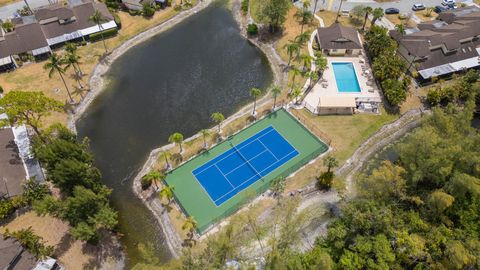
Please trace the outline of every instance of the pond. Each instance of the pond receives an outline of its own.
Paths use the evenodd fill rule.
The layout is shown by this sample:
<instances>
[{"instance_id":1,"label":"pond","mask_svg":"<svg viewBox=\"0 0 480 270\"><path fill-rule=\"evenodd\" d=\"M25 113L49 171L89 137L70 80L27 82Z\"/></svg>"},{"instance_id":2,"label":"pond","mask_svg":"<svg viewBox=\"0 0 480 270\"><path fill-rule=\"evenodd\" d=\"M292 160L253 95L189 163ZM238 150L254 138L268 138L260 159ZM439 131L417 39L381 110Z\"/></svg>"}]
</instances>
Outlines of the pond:
<instances>
[{"instance_id":1,"label":"pond","mask_svg":"<svg viewBox=\"0 0 480 270\"><path fill-rule=\"evenodd\" d=\"M120 215L120 229L123 234L122 241L128 253L127 268L141 260L137 247L139 243L151 243L155 249L156 255L164 262L171 256L164 245L164 238L160 228L149 211L134 194L132 190L132 180L143 164L151 150L167 143L169 135L175 132L181 132L185 138L193 135L203 128L213 126L210 117L211 113L218 111L228 116L250 101L249 89L253 87L267 88L274 78L268 60L262 52L239 35L239 29L230 11L221 3L216 3L169 30L133 48L116 60L107 75L109 83L104 92L97 97L85 114L77 123L77 130L80 138L87 136L91 141L90 145L96 159L96 164L102 172L104 182L113 189L112 202Z\"/></svg>"}]
</instances>

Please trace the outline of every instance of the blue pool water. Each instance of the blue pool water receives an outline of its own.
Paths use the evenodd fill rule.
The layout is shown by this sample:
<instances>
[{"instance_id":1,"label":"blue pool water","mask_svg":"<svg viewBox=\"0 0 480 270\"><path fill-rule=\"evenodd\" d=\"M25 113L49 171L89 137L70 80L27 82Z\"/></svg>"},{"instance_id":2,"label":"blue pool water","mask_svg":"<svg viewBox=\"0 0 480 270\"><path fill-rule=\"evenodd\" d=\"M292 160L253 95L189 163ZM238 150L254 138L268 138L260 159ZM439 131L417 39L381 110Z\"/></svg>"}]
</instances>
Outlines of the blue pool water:
<instances>
[{"instance_id":1,"label":"blue pool water","mask_svg":"<svg viewBox=\"0 0 480 270\"><path fill-rule=\"evenodd\" d=\"M361 92L360 86L357 78L353 63L343 62L336 62L332 64L335 78L337 86L339 92Z\"/></svg>"}]
</instances>

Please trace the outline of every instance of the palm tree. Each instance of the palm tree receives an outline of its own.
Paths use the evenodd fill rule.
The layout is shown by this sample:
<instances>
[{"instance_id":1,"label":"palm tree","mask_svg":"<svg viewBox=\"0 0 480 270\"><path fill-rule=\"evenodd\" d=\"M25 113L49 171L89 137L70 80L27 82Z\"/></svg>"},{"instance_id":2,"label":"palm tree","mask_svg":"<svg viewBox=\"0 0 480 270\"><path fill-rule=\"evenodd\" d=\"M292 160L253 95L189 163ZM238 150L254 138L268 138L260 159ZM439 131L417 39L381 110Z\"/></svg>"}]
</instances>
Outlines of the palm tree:
<instances>
[{"instance_id":1,"label":"palm tree","mask_svg":"<svg viewBox=\"0 0 480 270\"><path fill-rule=\"evenodd\" d=\"M282 91L280 87L275 85L275 86L272 87L271 92L274 99L273 105L273 109L275 109L276 105L276 101L277 97L281 94Z\"/></svg>"},{"instance_id":2,"label":"palm tree","mask_svg":"<svg viewBox=\"0 0 480 270\"><path fill-rule=\"evenodd\" d=\"M300 70L294 66L292 66L291 72L293 76L292 78L292 82L290 92L291 92L295 83L296 76L300 75L302 74Z\"/></svg>"},{"instance_id":3,"label":"palm tree","mask_svg":"<svg viewBox=\"0 0 480 270\"><path fill-rule=\"evenodd\" d=\"M174 188L172 185L171 187L167 185L163 185L161 191L160 189L159 195L161 199L166 199L167 201L167 206L169 206L173 198L173 192Z\"/></svg>"},{"instance_id":4,"label":"palm tree","mask_svg":"<svg viewBox=\"0 0 480 270\"><path fill-rule=\"evenodd\" d=\"M214 112L213 114L212 112L211 118L218 126L218 132L220 135L221 131L221 124L224 120L225 118L223 114L219 112Z\"/></svg>"},{"instance_id":5,"label":"palm tree","mask_svg":"<svg viewBox=\"0 0 480 270\"><path fill-rule=\"evenodd\" d=\"M308 0L304 0L302 3L303 6L302 9L297 11L294 16L300 22L301 26L301 33L303 33L304 25L310 23L313 18L313 15L311 11L307 9L310 7L310 1Z\"/></svg>"},{"instance_id":6,"label":"palm tree","mask_svg":"<svg viewBox=\"0 0 480 270\"><path fill-rule=\"evenodd\" d=\"M366 23L369 15L373 10L372 7L368 6L365 6L364 9L365 14L364 21L362 28L362 31L365 30Z\"/></svg>"},{"instance_id":7,"label":"palm tree","mask_svg":"<svg viewBox=\"0 0 480 270\"><path fill-rule=\"evenodd\" d=\"M83 86L81 82L81 73L78 68L80 56L70 52L66 54L63 59L65 63L66 64L65 69L66 70L71 67L73 67L74 71L74 77L77 82L82 90L83 88Z\"/></svg>"},{"instance_id":8,"label":"palm tree","mask_svg":"<svg viewBox=\"0 0 480 270\"><path fill-rule=\"evenodd\" d=\"M166 165L166 169L169 169L171 166L169 162L169 159L171 155L170 152L164 151L163 150L160 154L161 157L164 158Z\"/></svg>"},{"instance_id":9,"label":"palm tree","mask_svg":"<svg viewBox=\"0 0 480 270\"><path fill-rule=\"evenodd\" d=\"M206 149L208 148L208 144L206 139L210 134L209 130L207 129L203 129L199 132L202 134L203 140L203 148Z\"/></svg>"},{"instance_id":10,"label":"palm tree","mask_svg":"<svg viewBox=\"0 0 480 270\"><path fill-rule=\"evenodd\" d=\"M48 73L49 78L52 78L53 74L56 72L59 74L62 80L67 92L71 103L73 104L74 102L68 87L65 80L63 76L65 74L65 70L63 67L64 63L65 64L64 60L59 57L54 53L52 53L48 60L48 61L43 67L44 69L49 71L49 75Z\"/></svg>"},{"instance_id":11,"label":"palm tree","mask_svg":"<svg viewBox=\"0 0 480 270\"><path fill-rule=\"evenodd\" d=\"M315 55L315 63L316 69L319 74L319 75L323 74L324 70L328 68L328 61L326 57L325 58L321 52L317 52Z\"/></svg>"},{"instance_id":12,"label":"palm tree","mask_svg":"<svg viewBox=\"0 0 480 270\"><path fill-rule=\"evenodd\" d=\"M284 45L284 49L286 49L288 54L289 58L287 65L287 68L289 68L294 54L296 55L299 53L300 49L300 45L296 42L293 41Z\"/></svg>"},{"instance_id":13,"label":"palm tree","mask_svg":"<svg viewBox=\"0 0 480 270\"><path fill-rule=\"evenodd\" d=\"M311 79L310 80L310 83L309 88L313 87L314 84L318 81L319 77L319 76L318 72L314 71L311 71L306 74L307 78Z\"/></svg>"},{"instance_id":14,"label":"palm tree","mask_svg":"<svg viewBox=\"0 0 480 270\"><path fill-rule=\"evenodd\" d=\"M336 158L332 156L328 156L324 161L324 165L327 166L327 170L328 174L333 168L338 166L339 164L339 163Z\"/></svg>"},{"instance_id":15,"label":"palm tree","mask_svg":"<svg viewBox=\"0 0 480 270\"><path fill-rule=\"evenodd\" d=\"M77 56L77 47L74 43L69 43L71 42L67 43L66 42L65 49L68 53L76 55L78 58L77 60L80 60L81 57L80 56ZM83 76L83 73L81 69L79 64L81 64L80 61L79 63L75 63L76 67L80 74L80 76Z\"/></svg>"},{"instance_id":16,"label":"palm tree","mask_svg":"<svg viewBox=\"0 0 480 270\"><path fill-rule=\"evenodd\" d=\"M177 132L171 135L168 140L170 143L174 143L178 145L179 145L180 155L183 151L182 145L183 139L184 139L182 134Z\"/></svg>"},{"instance_id":17,"label":"palm tree","mask_svg":"<svg viewBox=\"0 0 480 270\"><path fill-rule=\"evenodd\" d=\"M309 31L307 31L300 34L295 37L295 41L299 44L300 47L303 47L309 39L311 34Z\"/></svg>"},{"instance_id":18,"label":"palm tree","mask_svg":"<svg viewBox=\"0 0 480 270\"><path fill-rule=\"evenodd\" d=\"M402 36L406 34L406 28L404 24L402 23L395 25L395 28L400 35Z\"/></svg>"},{"instance_id":19,"label":"palm tree","mask_svg":"<svg viewBox=\"0 0 480 270\"><path fill-rule=\"evenodd\" d=\"M252 114L255 115L256 108L256 104L257 98L261 95L262 91L261 89L257 88L251 88L250 93L250 94L254 99L254 103L253 110Z\"/></svg>"},{"instance_id":20,"label":"palm tree","mask_svg":"<svg viewBox=\"0 0 480 270\"><path fill-rule=\"evenodd\" d=\"M371 22L371 26L373 26L377 20L383 17L384 15L384 10L381 8L375 8L373 11L372 16L373 14L373 18Z\"/></svg>"},{"instance_id":21,"label":"palm tree","mask_svg":"<svg viewBox=\"0 0 480 270\"><path fill-rule=\"evenodd\" d=\"M165 176L162 172L155 170L156 171L152 171L142 177L142 182L153 184L155 185L157 191L159 188L157 182L162 180L166 177Z\"/></svg>"},{"instance_id":22,"label":"palm tree","mask_svg":"<svg viewBox=\"0 0 480 270\"><path fill-rule=\"evenodd\" d=\"M195 231L197 227L197 223L195 219L191 216L189 216L184 222L182 226L182 230L187 231L187 233L190 239L192 239Z\"/></svg>"},{"instance_id":23,"label":"palm tree","mask_svg":"<svg viewBox=\"0 0 480 270\"><path fill-rule=\"evenodd\" d=\"M312 57L308 54L301 54L300 57L301 61L302 59L303 68L302 66L302 71L307 71L307 68L309 64L310 64L313 59L313 57Z\"/></svg>"},{"instance_id":24,"label":"palm tree","mask_svg":"<svg viewBox=\"0 0 480 270\"><path fill-rule=\"evenodd\" d=\"M106 54L108 51L104 38L103 33L104 27L103 29L102 23L106 22L107 21L100 11L96 9L95 9L94 13L90 16L89 20L97 25L100 31L101 38L105 49Z\"/></svg>"},{"instance_id":25,"label":"palm tree","mask_svg":"<svg viewBox=\"0 0 480 270\"><path fill-rule=\"evenodd\" d=\"M296 86L295 86L290 94L291 99L296 101L294 102L297 104L298 104L299 98L302 94L302 89L300 87Z\"/></svg>"}]
</instances>

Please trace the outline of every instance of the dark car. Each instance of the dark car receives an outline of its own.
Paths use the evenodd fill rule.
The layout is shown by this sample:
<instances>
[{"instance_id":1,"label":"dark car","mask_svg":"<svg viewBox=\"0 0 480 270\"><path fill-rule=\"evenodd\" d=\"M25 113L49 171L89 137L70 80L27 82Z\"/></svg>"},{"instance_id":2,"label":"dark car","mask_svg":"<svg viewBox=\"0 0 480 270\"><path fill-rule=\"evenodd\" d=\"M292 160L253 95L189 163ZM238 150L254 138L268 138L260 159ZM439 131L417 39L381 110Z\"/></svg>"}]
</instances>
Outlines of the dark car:
<instances>
[{"instance_id":1,"label":"dark car","mask_svg":"<svg viewBox=\"0 0 480 270\"><path fill-rule=\"evenodd\" d=\"M385 10L385 14L398 14L400 13L399 9L395 8L388 8L386 9Z\"/></svg>"},{"instance_id":2,"label":"dark car","mask_svg":"<svg viewBox=\"0 0 480 270\"><path fill-rule=\"evenodd\" d=\"M437 6L434 8L434 12L437 13L439 13L447 11L448 9L442 6Z\"/></svg>"}]
</instances>

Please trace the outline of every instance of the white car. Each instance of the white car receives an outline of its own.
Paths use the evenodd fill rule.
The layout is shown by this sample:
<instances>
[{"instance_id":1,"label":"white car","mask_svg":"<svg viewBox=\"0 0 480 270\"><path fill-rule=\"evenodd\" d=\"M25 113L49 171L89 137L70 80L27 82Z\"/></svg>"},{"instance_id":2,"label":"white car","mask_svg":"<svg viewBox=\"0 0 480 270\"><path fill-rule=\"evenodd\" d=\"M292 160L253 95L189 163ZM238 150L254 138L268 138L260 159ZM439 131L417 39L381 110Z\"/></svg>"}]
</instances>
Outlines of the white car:
<instances>
[{"instance_id":1,"label":"white car","mask_svg":"<svg viewBox=\"0 0 480 270\"><path fill-rule=\"evenodd\" d=\"M446 6L449 5L453 5L455 4L455 0L442 0L442 5Z\"/></svg>"}]
</instances>

